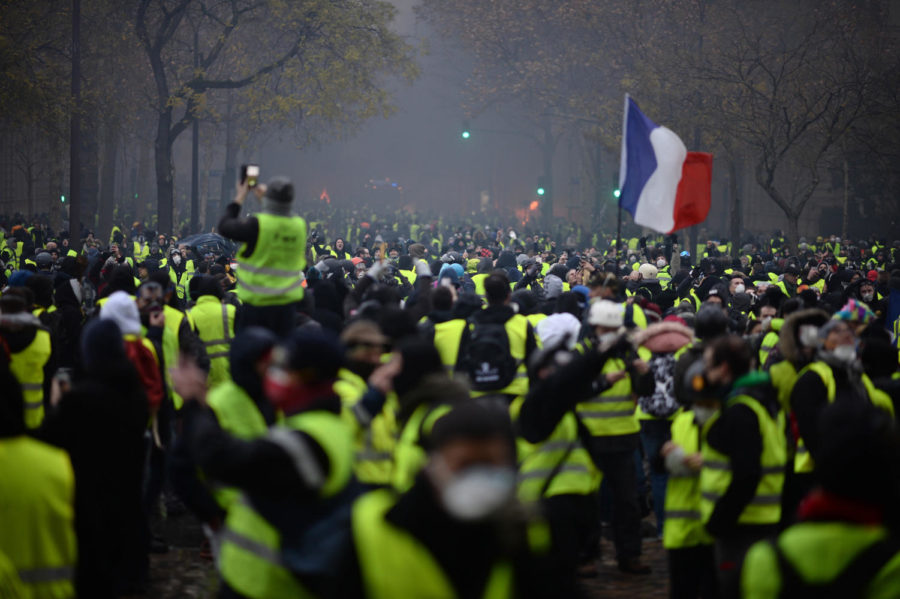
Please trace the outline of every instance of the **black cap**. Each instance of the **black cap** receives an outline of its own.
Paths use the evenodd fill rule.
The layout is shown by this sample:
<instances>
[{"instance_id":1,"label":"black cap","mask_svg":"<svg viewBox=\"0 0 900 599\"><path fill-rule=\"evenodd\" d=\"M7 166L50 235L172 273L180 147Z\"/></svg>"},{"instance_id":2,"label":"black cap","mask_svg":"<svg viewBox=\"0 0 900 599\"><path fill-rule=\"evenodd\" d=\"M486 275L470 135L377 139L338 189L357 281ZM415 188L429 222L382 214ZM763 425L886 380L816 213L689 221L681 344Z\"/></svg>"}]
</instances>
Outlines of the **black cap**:
<instances>
[{"instance_id":1,"label":"black cap","mask_svg":"<svg viewBox=\"0 0 900 599\"><path fill-rule=\"evenodd\" d=\"M265 197L280 203L289 203L293 201L294 197L294 189L292 184L287 177L279 176L270 180L266 188Z\"/></svg>"}]
</instances>

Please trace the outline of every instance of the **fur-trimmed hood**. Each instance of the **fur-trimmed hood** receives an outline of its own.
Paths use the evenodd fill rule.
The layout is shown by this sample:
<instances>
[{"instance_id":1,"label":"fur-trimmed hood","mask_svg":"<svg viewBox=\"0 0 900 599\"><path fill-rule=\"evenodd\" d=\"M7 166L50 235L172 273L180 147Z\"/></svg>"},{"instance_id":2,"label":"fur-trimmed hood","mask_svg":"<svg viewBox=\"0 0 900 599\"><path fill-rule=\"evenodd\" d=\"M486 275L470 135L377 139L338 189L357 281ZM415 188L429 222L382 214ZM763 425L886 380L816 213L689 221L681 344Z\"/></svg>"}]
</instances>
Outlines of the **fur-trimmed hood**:
<instances>
[{"instance_id":1,"label":"fur-trimmed hood","mask_svg":"<svg viewBox=\"0 0 900 599\"><path fill-rule=\"evenodd\" d=\"M830 320L828 313L819 308L801 310L791 314L786 318L779 332L779 349L783 358L795 364L799 362L802 357L800 352L799 329L801 325L810 324L819 327Z\"/></svg>"},{"instance_id":2,"label":"fur-trimmed hood","mask_svg":"<svg viewBox=\"0 0 900 599\"><path fill-rule=\"evenodd\" d=\"M645 329L634 334L633 339L635 345L645 347L653 353L672 353L692 342L694 338L693 330L679 323L670 321L664 321L650 325Z\"/></svg>"}]
</instances>

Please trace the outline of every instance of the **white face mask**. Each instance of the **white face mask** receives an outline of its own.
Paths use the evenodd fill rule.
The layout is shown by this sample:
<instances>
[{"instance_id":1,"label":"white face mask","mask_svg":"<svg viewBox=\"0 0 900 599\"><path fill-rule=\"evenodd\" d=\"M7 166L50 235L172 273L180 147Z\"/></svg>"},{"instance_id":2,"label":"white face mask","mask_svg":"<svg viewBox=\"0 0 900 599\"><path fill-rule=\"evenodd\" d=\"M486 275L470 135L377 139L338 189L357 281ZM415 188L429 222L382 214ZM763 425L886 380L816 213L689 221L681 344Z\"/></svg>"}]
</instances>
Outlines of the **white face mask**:
<instances>
[{"instance_id":1,"label":"white face mask","mask_svg":"<svg viewBox=\"0 0 900 599\"><path fill-rule=\"evenodd\" d=\"M175 254L172 256L172 260L175 265L180 265L181 261L181 255L179 254Z\"/></svg>"},{"instance_id":2,"label":"white face mask","mask_svg":"<svg viewBox=\"0 0 900 599\"><path fill-rule=\"evenodd\" d=\"M610 345L615 341L619 334L615 332L608 332L598 336L598 348L602 349Z\"/></svg>"},{"instance_id":3,"label":"white face mask","mask_svg":"<svg viewBox=\"0 0 900 599\"><path fill-rule=\"evenodd\" d=\"M496 513L513 498L516 484L516 475L512 469L504 467L475 466L458 473L441 489L441 499L445 509L454 518L461 521L475 521L482 520Z\"/></svg>"},{"instance_id":4,"label":"white face mask","mask_svg":"<svg viewBox=\"0 0 900 599\"><path fill-rule=\"evenodd\" d=\"M746 288L744 284L737 284L735 287L735 292L736 294L743 293L745 292Z\"/></svg>"},{"instance_id":5,"label":"white face mask","mask_svg":"<svg viewBox=\"0 0 900 599\"><path fill-rule=\"evenodd\" d=\"M666 261L662 259L661 259L656 262L656 264L658 269L661 269L665 267L666 265Z\"/></svg>"},{"instance_id":6,"label":"white face mask","mask_svg":"<svg viewBox=\"0 0 900 599\"><path fill-rule=\"evenodd\" d=\"M692 409L697 423L702 426L712 419L718 411L716 408L714 408L694 405Z\"/></svg>"},{"instance_id":7,"label":"white face mask","mask_svg":"<svg viewBox=\"0 0 900 599\"><path fill-rule=\"evenodd\" d=\"M872 302L874 298L874 293L867 293L861 295L861 299L865 302Z\"/></svg>"},{"instance_id":8,"label":"white face mask","mask_svg":"<svg viewBox=\"0 0 900 599\"><path fill-rule=\"evenodd\" d=\"M846 364L853 362L856 358L856 349L854 345L842 345L837 347L832 351L832 355L839 361Z\"/></svg>"}]
</instances>

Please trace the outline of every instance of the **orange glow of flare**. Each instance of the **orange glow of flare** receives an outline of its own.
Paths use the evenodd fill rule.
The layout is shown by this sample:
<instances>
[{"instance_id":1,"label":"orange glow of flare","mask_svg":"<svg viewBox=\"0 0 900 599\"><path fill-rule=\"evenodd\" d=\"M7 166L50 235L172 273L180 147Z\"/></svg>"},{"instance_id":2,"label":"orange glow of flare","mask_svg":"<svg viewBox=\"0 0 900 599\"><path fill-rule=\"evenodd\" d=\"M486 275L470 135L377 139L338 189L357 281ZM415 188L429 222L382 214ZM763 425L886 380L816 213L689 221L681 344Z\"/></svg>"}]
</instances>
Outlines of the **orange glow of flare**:
<instances>
[{"instance_id":1,"label":"orange glow of flare","mask_svg":"<svg viewBox=\"0 0 900 599\"><path fill-rule=\"evenodd\" d=\"M323 188L323 189L320 195L320 200L324 200L327 204L330 204L331 200L326 188Z\"/></svg>"},{"instance_id":2,"label":"orange glow of flare","mask_svg":"<svg viewBox=\"0 0 900 599\"><path fill-rule=\"evenodd\" d=\"M539 206L539 201L535 200L530 203L529 208L530 211L535 211L537 210Z\"/></svg>"}]
</instances>

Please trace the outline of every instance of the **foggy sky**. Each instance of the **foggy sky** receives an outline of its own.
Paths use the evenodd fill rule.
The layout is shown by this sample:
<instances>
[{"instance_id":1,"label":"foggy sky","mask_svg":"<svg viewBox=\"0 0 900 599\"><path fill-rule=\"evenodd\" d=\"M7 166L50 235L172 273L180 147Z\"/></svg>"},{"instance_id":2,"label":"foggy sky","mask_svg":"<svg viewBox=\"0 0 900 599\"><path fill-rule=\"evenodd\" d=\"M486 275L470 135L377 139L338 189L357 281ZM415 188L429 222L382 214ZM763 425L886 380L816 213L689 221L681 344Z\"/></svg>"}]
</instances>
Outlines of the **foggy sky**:
<instances>
[{"instance_id":1,"label":"foggy sky","mask_svg":"<svg viewBox=\"0 0 900 599\"><path fill-rule=\"evenodd\" d=\"M404 186L407 200L413 199L421 205L455 207L460 201L475 206L481 190L493 190L493 198L507 207L531 202L540 163L537 150L521 137L479 132L478 128L503 129L504 125L482 117L472 122L473 137L466 142L460 139L463 116L460 107L459 84L448 80L448 74L458 81L461 72L442 50L437 40L431 40L432 54L419 57L421 77L412 84L392 83L398 109L390 119L375 118L368 122L354 139L299 151L290 140L271 139L260 151L258 158L263 170L263 179L276 174L286 174L296 182L298 197L317 197L324 187L335 202L359 195L368 179L389 177ZM392 0L400 11L394 25L397 32L410 38L414 46L428 33L422 24L417 24L412 10L415 0Z\"/></svg>"}]
</instances>

